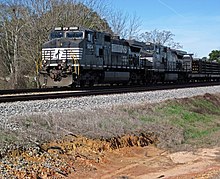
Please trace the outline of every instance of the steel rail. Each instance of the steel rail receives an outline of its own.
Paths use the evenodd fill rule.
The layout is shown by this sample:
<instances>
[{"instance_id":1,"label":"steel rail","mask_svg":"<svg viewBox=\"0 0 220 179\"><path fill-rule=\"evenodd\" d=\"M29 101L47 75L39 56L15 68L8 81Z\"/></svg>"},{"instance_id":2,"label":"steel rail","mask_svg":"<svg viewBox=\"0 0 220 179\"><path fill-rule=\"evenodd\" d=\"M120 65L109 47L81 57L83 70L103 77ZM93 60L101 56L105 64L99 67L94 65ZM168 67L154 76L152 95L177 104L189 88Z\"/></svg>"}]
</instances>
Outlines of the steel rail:
<instances>
[{"instance_id":1,"label":"steel rail","mask_svg":"<svg viewBox=\"0 0 220 179\"><path fill-rule=\"evenodd\" d=\"M15 94L30 93L45 92L49 92L64 91L72 89L70 88L33 88L29 89L12 89L4 90L0 90L0 95Z\"/></svg>"},{"instance_id":2,"label":"steel rail","mask_svg":"<svg viewBox=\"0 0 220 179\"><path fill-rule=\"evenodd\" d=\"M220 85L220 82L212 82L208 83L202 83L182 84L176 85L172 84L168 85L157 85L153 86L137 87L130 86L130 87L113 88L107 89L109 88L101 89L86 90L76 91L61 92L57 93L56 92L52 93L48 93L46 92L42 94L24 94L18 95L0 96L0 103L12 102L21 101L40 100L51 99L63 98L74 97L90 96L97 95L102 95L117 94L135 92L143 92L148 91L163 90L174 89L189 88L200 87L209 86Z\"/></svg>"},{"instance_id":3,"label":"steel rail","mask_svg":"<svg viewBox=\"0 0 220 179\"><path fill-rule=\"evenodd\" d=\"M77 87L75 88L67 87L47 88L39 88L23 89L12 89L4 90L0 90L0 96L2 95L6 95L13 94L11 95L17 94L34 93L47 92L51 92L68 91L74 91L91 90L95 90L93 89L97 90L113 88L117 88L132 87L130 86L115 86L103 85L105 86L101 86L85 87ZM137 85L133 87L139 86L141 85Z\"/></svg>"}]
</instances>

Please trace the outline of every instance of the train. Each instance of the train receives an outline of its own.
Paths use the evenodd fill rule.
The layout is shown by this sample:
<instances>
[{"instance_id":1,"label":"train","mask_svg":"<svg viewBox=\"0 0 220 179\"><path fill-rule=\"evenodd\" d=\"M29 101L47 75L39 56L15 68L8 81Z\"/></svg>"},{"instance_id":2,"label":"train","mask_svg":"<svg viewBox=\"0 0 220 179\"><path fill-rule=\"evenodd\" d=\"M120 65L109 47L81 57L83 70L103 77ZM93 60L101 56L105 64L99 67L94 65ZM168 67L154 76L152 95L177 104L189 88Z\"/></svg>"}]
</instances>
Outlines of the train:
<instances>
[{"instance_id":1,"label":"train","mask_svg":"<svg viewBox=\"0 0 220 179\"><path fill-rule=\"evenodd\" d=\"M42 45L42 62L38 80L40 87L67 87L65 86L76 87L93 86L97 84L108 84L112 85L116 84L131 85L137 84L140 85L145 85L155 83L182 83L201 81L220 81L220 63L207 61L197 58L193 58L193 54L190 54L185 51L175 49L162 45L149 42L146 43L135 40L130 40L122 39L118 36L114 36L108 33L89 29L81 27L56 27L50 34L50 39Z\"/></svg>"}]
</instances>

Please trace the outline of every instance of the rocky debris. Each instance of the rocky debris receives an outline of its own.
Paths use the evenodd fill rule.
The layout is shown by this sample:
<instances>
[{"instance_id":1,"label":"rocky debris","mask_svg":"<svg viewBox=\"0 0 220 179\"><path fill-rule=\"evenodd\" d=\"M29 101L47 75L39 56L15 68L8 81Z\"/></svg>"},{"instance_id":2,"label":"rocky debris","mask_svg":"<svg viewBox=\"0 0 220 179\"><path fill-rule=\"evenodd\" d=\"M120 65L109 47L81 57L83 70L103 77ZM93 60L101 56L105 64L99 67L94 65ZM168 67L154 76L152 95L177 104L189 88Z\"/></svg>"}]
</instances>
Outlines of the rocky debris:
<instances>
[{"instance_id":1,"label":"rocky debris","mask_svg":"<svg viewBox=\"0 0 220 179\"><path fill-rule=\"evenodd\" d=\"M35 114L39 114L46 115L50 113L55 113L57 112L64 113L76 110L79 111L83 111L94 110L98 108L104 109L112 108L113 106L120 105L131 104L133 105L143 103L143 102L148 103L158 103L170 99L188 98L193 96L202 95L209 93L211 94L220 93L220 86L212 86L208 87L202 87L181 89L165 90L153 91L134 93L117 94L109 95L91 96L75 98L58 99L35 101L18 102L8 103L0 103L0 128L8 128L12 130L16 130L19 126L14 123L13 124L9 123L9 118L14 116L18 117L19 116L29 116Z\"/></svg>"},{"instance_id":2,"label":"rocky debris","mask_svg":"<svg viewBox=\"0 0 220 179\"><path fill-rule=\"evenodd\" d=\"M143 147L153 143L158 139L152 134L146 134L142 133L139 135L127 135L120 137L116 137L109 139L89 139L85 137L68 135L64 139L50 142L34 147L25 150L21 148L19 149L9 151L0 161L0 175L3 178L56 178L63 178L67 177L70 173L77 172L74 166L76 161L80 161L84 169L87 168L87 170L97 170L92 166L86 164L86 160L90 160L97 163L102 162L104 152L119 149L119 148L137 146Z\"/></svg>"}]
</instances>

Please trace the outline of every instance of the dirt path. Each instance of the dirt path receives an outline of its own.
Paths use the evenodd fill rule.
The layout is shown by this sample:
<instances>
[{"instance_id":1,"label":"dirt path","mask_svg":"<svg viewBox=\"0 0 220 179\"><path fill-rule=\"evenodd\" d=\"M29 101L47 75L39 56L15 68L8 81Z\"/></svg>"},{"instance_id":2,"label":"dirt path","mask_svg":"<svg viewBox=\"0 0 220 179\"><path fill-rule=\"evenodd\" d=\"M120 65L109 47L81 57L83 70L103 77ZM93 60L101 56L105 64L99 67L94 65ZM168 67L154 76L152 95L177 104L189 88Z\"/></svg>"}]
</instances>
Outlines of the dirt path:
<instances>
[{"instance_id":1,"label":"dirt path","mask_svg":"<svg viewBox=\"0 0 220 179\"><path fill-rule=\"evenodd\" d=\"M136 147L124 148L112 151L105 152L101 160L97 162L92 160L79 159L75 164L76 172L69 176L69 178L94 178L109 179L113 178L118 179L150 179L163 178L170 179L181 178L185 179L192 178L220 178L220 148L208 149L200 149L195 152L182 152L170 153L163 150L158 149L153 146L142 147Z\"/></svg>"}]
</instances>

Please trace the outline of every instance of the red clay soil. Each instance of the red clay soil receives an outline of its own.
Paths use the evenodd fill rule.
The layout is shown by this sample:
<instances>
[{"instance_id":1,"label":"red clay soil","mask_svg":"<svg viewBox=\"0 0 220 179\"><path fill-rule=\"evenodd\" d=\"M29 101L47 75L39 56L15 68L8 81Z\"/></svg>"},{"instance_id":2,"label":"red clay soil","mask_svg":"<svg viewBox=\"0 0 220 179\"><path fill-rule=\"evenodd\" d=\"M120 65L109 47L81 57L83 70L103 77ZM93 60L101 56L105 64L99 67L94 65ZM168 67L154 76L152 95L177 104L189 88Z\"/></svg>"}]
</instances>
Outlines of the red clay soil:
<instances>
[{"instance_id":1,"label":"red clay soil","mask_svg":"<svg viewBox=\"0 0 220 179\"><path fill-rule=\"evenodd\" d=\"M195 179L206 178L220 178L220 148L206 149L200 149L195 152L182 152L170 153L166 151L157 148L152 145L145 147L127 147L111 151L104 152L103 157L99 161L83 159L84 158L78 158L74 165L76 171L67 177L70 178L88 178L113 179L152 179L156 178L171 179L187 179L191 178Z\"/></svg>"},{"instance_id":2,"label":"red clay soil","mask_svg":"<svg viewBox=\"0 0 220 179\"><path fill-rule=\"evenodd\" d=\"M170 153L170 152L156 148L154 144L151 144L158 139L148 134L142 134L140 135L130 135L108 140L94 140L83 137L75 136L68 136L64 140L47 143L41 146L40 151L36 149L32 149L25 151L14 151L9 154L0 161L1 170L4 170L5 175L1 178L12 178L9 176L15 176L18 178L34 178L39 179L66 178L73 179L71 178L110 179L153 179L159 178L168 179L211 178L215 179L220 178L220 148L202 149L192 152L187 151L183 152Z\"/></svg>"}]
</instances>

